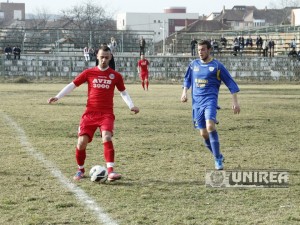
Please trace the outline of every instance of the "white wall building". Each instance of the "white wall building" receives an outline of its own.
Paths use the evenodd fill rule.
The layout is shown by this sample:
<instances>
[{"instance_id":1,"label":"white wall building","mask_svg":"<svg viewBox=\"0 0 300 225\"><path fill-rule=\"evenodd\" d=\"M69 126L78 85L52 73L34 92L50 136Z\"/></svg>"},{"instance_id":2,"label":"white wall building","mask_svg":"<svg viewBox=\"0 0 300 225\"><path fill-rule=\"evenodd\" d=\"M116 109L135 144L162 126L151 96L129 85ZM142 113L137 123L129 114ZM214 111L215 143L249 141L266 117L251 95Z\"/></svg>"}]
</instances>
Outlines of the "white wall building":
<instances>
[{"instance_id":1,"label":"white wall building","mask_svg":"<svg viewBox=\"0 0 300 225\"><path fill-rule=\"evenodd\" d=\"M209 20L214 20L215 18L221 14L222 13L218 13L214 12L216 13L212 13L205 19L207 20L211 21Z\"/></svg>"},{"instance_id":2,"label":"white wall building","mask_svg":"<svg viewBox=\"0 0 300 225\"><path fill-rule=\"evenodd\" d=\"M131 13L129 12L117 14L117 30L126 30L149 31L154 31L155 37L155 42L159 41L175 32L176 31L180 30L191 23L195 21L199 18L199 13L186 13L186 7L170 7L172 8L165 9L163 13Z\"/></svg>"},{"instance_id":3,"label":"white wall building","mask_svg":"<svg viewBox=\"0 0 300 225\"><path fill-rule=\"evenodd\" d=\"M291 21L291 25L298 26L300 25L300 9L293 9L292 12Z\"/></svg>"}]
</instances>

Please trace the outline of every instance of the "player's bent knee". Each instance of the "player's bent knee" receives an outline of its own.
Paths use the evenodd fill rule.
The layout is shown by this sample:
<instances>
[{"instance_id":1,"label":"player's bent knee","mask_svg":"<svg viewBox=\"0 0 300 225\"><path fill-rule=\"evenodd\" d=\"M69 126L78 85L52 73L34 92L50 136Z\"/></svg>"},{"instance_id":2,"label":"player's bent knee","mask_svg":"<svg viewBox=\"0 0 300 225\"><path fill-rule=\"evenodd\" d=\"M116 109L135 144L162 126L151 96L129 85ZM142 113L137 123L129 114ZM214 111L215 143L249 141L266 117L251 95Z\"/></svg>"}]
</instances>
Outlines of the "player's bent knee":
<instances>
[{"instance_id":1,"label":"player's bent knee","mask_svg":"<svg viewBox=\"0 0 300 225\"><path fill-rule=\"evenodd\" d=\"M87 146L87 143L82 142L78 142L77 147L78 150L85 150Z\"/></svg>"},{"instance_id":2,"label":"player's bent knee","mask_svg":"<svg viewBox=\"0 0 300 225\"><path fill-rule=\"evenodd\" d=\"M107 142L112 141L112 133L108 131L103 131L102 134L102 140L103 142Z\"/></svg>"},{"instance_id":3,"label":"player's bent knee","mask_svg":"<svg viewBox=\"0 0 300 225\"><path fill-rule=\"evenodd\" d=\"M214 131L215 130L216 130L214 125L210 126L208 126L207 129L208 132L210 133Z\"/></svg>"},{"instance_id":4,"label":"player's bent knee","mask_svg":"<svg viewBox=\"0 0 300 225\"><path fill-rule=\"evenodd\" d=\"M103 137L102 138L103 142L107 142L112 141L112 137L110 136L105 136Z\"/></svg>"},{"instance_id":5,"label":"player's bent knee","mask_svg":"<svg viewBox=\"0 0 300 225\"><path fill-rule=\"evenodd\" d=\"M89 141L89 137L86 135L82 135L84 136L80 136L78 139L77 148L79 150L85 150Z\"/></svg>"},{"instance_id":6,"label":"player's bent knee","mask_svg":"<svg viewBox=\"0 0 300 225\"><path fill-rule=\"evenodd\" d=\"M209 133L215 130L216 128L215 129L215 125L214 121L210 120L209 119L206 123L206 128Z\"/></svg>"}]
</instances>

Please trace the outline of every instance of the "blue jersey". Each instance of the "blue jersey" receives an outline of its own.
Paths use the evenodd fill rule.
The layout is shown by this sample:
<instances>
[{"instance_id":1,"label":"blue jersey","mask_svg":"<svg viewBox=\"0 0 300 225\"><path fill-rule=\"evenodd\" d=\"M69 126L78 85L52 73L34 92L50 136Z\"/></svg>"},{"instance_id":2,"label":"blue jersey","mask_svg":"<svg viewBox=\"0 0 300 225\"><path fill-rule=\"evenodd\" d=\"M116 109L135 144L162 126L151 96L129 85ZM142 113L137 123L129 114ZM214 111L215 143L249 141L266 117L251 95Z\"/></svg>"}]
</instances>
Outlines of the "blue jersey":
<instances>
[{"instance_id":1,"label":"blue jersey","mask_svg":"<svg viewBox=\"0 0 300 225\"><path fill-rule=\"evenodd\" d=\"M191 88L192 102L193 108L199 108L204 105L208 102L213 102L217 104L219 89L222 81L227 86L229 90L232 94L238 92L239 92L239 87L233 79L228 71L222 63L215 59L213 59L209 62L205 63L200 60L201 59L196 59L191 62L189 66L185 75L184 82L184 87Z\"/></svg>"}]
</instances>

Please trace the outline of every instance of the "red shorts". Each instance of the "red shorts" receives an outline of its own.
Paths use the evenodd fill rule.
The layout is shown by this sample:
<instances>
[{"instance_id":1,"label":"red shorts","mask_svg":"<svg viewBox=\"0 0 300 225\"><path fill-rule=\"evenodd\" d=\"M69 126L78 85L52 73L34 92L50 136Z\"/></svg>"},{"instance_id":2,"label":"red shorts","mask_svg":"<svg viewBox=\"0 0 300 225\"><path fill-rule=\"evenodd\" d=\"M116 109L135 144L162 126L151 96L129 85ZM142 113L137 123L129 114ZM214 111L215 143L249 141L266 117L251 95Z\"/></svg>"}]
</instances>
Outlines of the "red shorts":
<instances>
[{"instance_id":1,"label":"red shorts","mask_svg":"<svg viewBox=\"0 0 300 225\"><path fill-rule=\"evenodd\" d=\"M148 79L148 73L141 73L140 75L140 79L143 80Z\"/></svg>"},{"instance_id":2,"label":"red shorts","mask_svg":"<svg viewBox=\"0 0 300 225\"><path fill-rule=\"evenodd\" d=\"M82 116L81 118L79 127L78 132L78 136L87 135L88 135L90 139L89 142L91 142L93 138L94 134L98 127L100 130L100 135L102 131L108 131L112 133L113 133L115 117L113 113L109 113L89 112L85 112Z\"/></svg>"}]
</instances>

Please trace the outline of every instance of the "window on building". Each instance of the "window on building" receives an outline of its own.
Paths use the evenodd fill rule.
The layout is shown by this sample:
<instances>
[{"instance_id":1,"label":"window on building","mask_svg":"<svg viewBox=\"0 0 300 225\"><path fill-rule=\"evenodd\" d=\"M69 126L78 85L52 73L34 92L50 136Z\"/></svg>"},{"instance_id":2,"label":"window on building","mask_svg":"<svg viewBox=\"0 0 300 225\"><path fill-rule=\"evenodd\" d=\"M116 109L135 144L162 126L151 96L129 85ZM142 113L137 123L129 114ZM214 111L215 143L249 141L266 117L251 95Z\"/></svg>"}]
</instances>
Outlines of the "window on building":
<instances>
[{"instance_id":1,"label":"window on building","mask_svg":"<svg viewBox=\"0 0 300 225\"><path fill-rule=\"evenodd\" d=\"M155 20L152 22L156 23L156 20Z\"/></svg>"},{"instance_id":2,"label":"window on building","mask_svg":"<svg viewBox=\"0 0 300 225\"><path fill-rule=\"evenodd\" d=\"M17 20L22 20L22 11L20 10L14 10L14 19Z\"/></svg>"}]
</instances>

